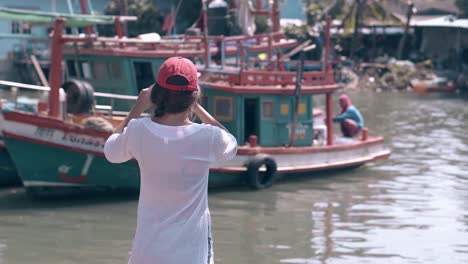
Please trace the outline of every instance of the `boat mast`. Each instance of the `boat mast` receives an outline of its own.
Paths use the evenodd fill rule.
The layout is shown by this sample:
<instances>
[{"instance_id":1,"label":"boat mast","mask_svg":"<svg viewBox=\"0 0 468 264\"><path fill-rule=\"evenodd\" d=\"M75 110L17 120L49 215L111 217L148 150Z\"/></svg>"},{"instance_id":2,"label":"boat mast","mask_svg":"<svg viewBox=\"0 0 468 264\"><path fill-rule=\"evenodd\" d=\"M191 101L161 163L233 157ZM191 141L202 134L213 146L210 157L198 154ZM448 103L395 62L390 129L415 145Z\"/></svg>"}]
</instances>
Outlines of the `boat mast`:
<instances>
[{"instance_id":1,"label":"boat mast","mask_svg":"<svg viewBox=\"0 0 468 264\"><path fill-rule=\"evenodd\" d=\"M87 15L88 13L88 9L87 7L86 0L80 0L81 10L82 10L82 14ZM86 26L85 29L85 31L87 35L91 35L93 32L92 26Z\"/></svg>"},{"instance_id":2,"label":"boat mast","mask_svg":"<svg viewBox=\"0 0 468 264\"><path fill-rule=\"evenodd\" d=\"M207 2L206 0L202 0L202 11L203 27L204 45L205 60L204 65L205 63L205 68L209 68L210 66L210 55L209 44L208 33L208 29L207 22L208 24L207 7Z\"/></svg>"},{"instance_id":3,"label":"boat mast","mask_svg":"<svg viewBox=\"0 0 468 264\"><path fill-rule=\"evenodd\" d=\"M49 107L49 116L55 118L59 118L60 114L60 91L62 79L62 59L63 55L62 50L62 39L63 31L65 20L64 18L57 18L55 21L54 30L51 47L51 62L49 78L50 82Z\"/></svg>"},{"instance_id":4,"label":"boat mast","mask_svg":"<svg viewBox=\"0 0 468 264\"><path fill-rule=\"evenodd\" d=\"M279 13L280 13L279 9L278 0L273 0L272 13L272 20L273 32L279 32L280 30L280 18Z\"/></svg>"},{"instance_id":5,"label":"boat mast","mask_svg":"<svg viewBox=\"0 0 468 264\"><path fill-rule=\"evenodd\" d=\"M294 109L292 121L291 133L290 142L288 146L291 147L293 146L295 141L296 137L297 119L301 95L301 87L303 79L304 57L304 51L301 51L299 60L296 71L296 85L295 90L294 105Z\"/></svg>"}]
</instances>

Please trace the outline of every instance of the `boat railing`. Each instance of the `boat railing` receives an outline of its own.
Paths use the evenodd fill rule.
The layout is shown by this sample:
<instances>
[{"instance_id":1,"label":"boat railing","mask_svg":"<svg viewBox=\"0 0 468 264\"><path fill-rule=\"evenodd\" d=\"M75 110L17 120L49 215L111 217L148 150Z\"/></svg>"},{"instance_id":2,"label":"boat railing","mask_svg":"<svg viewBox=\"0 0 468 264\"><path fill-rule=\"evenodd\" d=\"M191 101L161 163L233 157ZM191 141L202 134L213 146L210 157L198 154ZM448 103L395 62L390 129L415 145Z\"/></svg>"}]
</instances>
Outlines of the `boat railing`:
<instances>
[{"instance_id":1,"label":"boat railing","mask_svg":"<svg viewBox=\"0 0 468 264\"><path fill-rule=\"evenodd\" d=\"M134 50L159 51L169 50L173 52L184 50L190 50L198 52L198 56L206 55L210 56L217 55L220 57L224 57L226 53L235 54L238 49L245 49L249 52L259 52L266 51L266 47L293 47L298 43L294 40L286 40L286 36L281 32L276 32L267 34L258 34L250 36L214 36L192 35L184 35L183 37L154 39L150 37L146 38L108 37L98 37L94 35L64 35L63 38L67 46L76 48L81 47L97 49L124 49L128 51Z\"/></svg>"},{"instance_id":2,"label":"boat railing","mask_svg":"<svg viewBox=\"0 0 468 264\"><path fill-rule=\"evenodd\" d=\"M96 112L107 114L111 118L114 116L124 116L129 112L123 111L118 111L114 110L115 100L125 100L136 101L137 96L127 95L114 94L110 93L94 92L93 95L98 98L105 98L109 100L109 105L95 105L94 108ZM19 89L48 93L50 91L50 87L34 85L14 82L8 81L0 80L0 86L6 86L12 88L14 88L12 92L13 101L15 104L18 103L18 99L19 95L17 91ZM63 90L63 88L60 89Z\"/></svg>"},{"instance_id":3,"label":"boat railing","mask_svg":"<svg viewBox=\"0 0 468 264\"><path fill-rule=\"evenodd\" d=\"M279 85L284 86L296 84L296 71L273 70L254 68L250 70L242 70L237 67L237 71L219 70L211 69L203 70L201 80L213 82L218 82L216 81L224 82L236 85L248 85L252 86L259 85ZM334 80L333 71L328 70L324 71L308 71L303 73L303 80L302 84L308 86L320 85L335 84Z\"/></svg>"}]
</instances>

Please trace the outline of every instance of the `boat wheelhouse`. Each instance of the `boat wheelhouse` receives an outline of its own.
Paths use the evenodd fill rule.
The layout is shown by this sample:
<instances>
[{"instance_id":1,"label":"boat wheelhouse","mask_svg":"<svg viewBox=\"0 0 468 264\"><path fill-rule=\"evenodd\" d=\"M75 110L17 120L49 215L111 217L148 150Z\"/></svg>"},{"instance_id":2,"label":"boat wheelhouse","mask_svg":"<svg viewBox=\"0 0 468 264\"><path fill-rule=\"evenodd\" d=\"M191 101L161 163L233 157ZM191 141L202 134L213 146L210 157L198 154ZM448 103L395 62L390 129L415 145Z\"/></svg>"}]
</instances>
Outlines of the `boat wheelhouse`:
<instances>
[{"instance_id":1,"label":"boat wheelhouse","mask_svg":"<svg viewBox=\"0 0 468 264\"><path fill-rule=\"evenodd\" d=\"M298 173L312 173L318 171L359 166L365 163L388 158L391 152L386 148L382 137L372 137L368 135L368 129L364 128L358 138L344 138L335 135L333 131L333 110L332 103L333 93L339 89L339 85L335 82L331 65L328 61L330 49L330 21L327 21L324 56L322 61L309 64L311 71L304 71L304 53L315 46L302 46L301 58L297 63L296 71L285 71L285 62L274 58L282 58L281 50L270 50L262 68L241 64L236 67L227 67L210 64L200 65L200 85L203 89L205 108L226 126L236 137L240 145L236 157L227 163L218 165L211 172L219 176L215 178L236 178L238 182L244 179L254 188L269 187L278 176L284 177ZM320 95L325 99L325 116L317 114L314 98Z\"/></svg>"}]
</instances>

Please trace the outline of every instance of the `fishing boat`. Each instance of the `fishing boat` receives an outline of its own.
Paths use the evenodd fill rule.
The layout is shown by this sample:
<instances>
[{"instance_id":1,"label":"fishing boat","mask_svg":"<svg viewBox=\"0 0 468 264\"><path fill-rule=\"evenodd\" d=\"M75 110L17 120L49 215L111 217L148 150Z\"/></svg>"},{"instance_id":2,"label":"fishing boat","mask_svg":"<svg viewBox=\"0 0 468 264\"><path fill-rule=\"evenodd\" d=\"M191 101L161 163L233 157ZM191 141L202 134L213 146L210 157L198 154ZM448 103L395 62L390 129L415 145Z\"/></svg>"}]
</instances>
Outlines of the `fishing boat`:
<instances>
[{"instance_id":1,"label":"fishing boat","mask_svg":"<svg viewBox=\"0 0 468 264\"><path fill-rule=\"evenodd\" d=\"M208 34L217 30L208 28L205 22L204 35L184 35L161 37L157 34L151 33L132 38L126 37L123 32L123 23L137 19L127 16L107 16L75 15L4 8L0 8L0 19L18 20L36 25L55 25L54 36L59 36L55 48L61 49L61 57L51 57L56 64L63 60L64 67L56 68L54 74L63 73L64 79L60 78L60 86L64 88L67 95L67 104L68 112L74 115L76 120L82 120L81 116L86 116L91 111L109 111L115 114L122 114L129 109L132 103L128 100L122 100L113 96L94 96L95 92L100 93L108 93L132 96L137 95L140 89L147 87L154 81L155 74L164 60L172 56L184 56L200 63L206 58L212 61L217 58L238 59L237 52L239 48L248 54L256 55L270 49L287 49L296 46L297 42L286 38L277 25L273 33L267 34L262 34L214 37ZM15 169L7 150L2 144L0 151L0 169L3 171L0 176L7 183L18 180ZM92 26L101 24L114 24L116 37L101 37L94 33ZM3 82L3 87L15 87L20 89L43 90L49 86L49 79L41 78L44 87L16 84L9 82ZM79 35L63 35L63 26L72 27L85 27L84 33ZM278 12L271 12L267 10L257 0L257 8L253 11L254 15L267 15L278 16ZM207 6L205 4L203 20L207 21L210 19ZM0 131L4 121L0 120ZM85 15L87 10L82 10ZM57 18L63 18L60 22Z\"/></svg>"},{"instance_id":2,"label":"fishing boat","mask_svg":"<svg viewBox=\"0 0 468 264\"><path fill-rule=\"evenodd\" d=\"M205 98L204 106L234 134L240 144L236 157L229 162L212 167L210 177L216 179L235 179L239 182L243 180L255 189L270 187L276 179L286 179L292 175L305 173L312 176L314 172L355 167L374 161L389 158L390 150L385 147L383 138L379 136L370 136L367 128L363 128L359 138L345 138L334 135L332 119L333 117L332 96L340 88L334 80L332 67L328 60L330 52L330 19L326 25L325 49L322 61L316 62L311 71L304 71L304 52L313 49L315 45L303 46L295 72L286 71L282 61L272 59L281 57L280 51L269 51L264 67L251 67L242 63L235 67L227 67L212 65L203 65L198 69L201 73L200 82ZM325 100L325 118L318 118L315 108L315 98L321 95Z\"/></svg>"},{"instance_id":3,"label":"fishing boat","mask_svg":"<svg viewBox=\"0 0 468 264\"><path fill-rule=\"evenodd\" d=\"M236 158L230 162L215 164L210 168L209 187L213 188L246 184L254 189L269 188L277 179L286 179L290 176L305 173L312 176L314 172L355 167L389 157L390 151L385 147L383 138L369 135L367 128L363 129L359 138L341 138L333 134L332 114L332 95L339 87L334 80L331 66L328 61L330 49L329 21L327 27L325 55L323 60L316 63L316 70L304 72L304 59L298 62L296 71L286 71L282 64L282 49L273 45L273 33L267 34L268 43L265 60L257 61L258 56L250 56L240 39L236 46L240 47L234 59L228 57L224 37L206 37L204 46L222 45L220 61L214 62L208 48L203 53L203 57L197 65L200 72L200 85L203 92L202 105L207 109L231 131L240 144ZM50 90L46 110L30 113L18 110L2 110L4 140L26 189L29 193L38 195L87 189L127 189L138 190L140 181L138 163L134 160L119 164L111 164L105 158L103 152L104 143L111 133L83 125L80 121L96 114L96 112L63 113L71 107L63 105L87 98L80 93L74 94L71 101L67 91L67 100L60 99L62 83L63 44L79 40L62 35L64 19L56 19L52 44L50 87L28 86L32 88ZM94 92L93 96L111 101L108 108L99 108L107 113L98 115L115 125L123 119L112 106L116 100L135 100L136 96ZM314 97L325 95L325 122L319 118L320 112L314 109ZM314 47L302 45L303 52ZM14 84L14 86L27 88L24 84Z\"/></svg>"},{"instance_id":4,"label":"fishing boat","mask_svg":"<svg viewBox=\"0 0 468 264\"><path fill-rule=\"evenodd\" d=\"M62 17L67 19L66 26L71 27L82 27L100 24L105 24L114 23L117 17L107 16L100 16L78 15L45 12L15 9L0 7L0 19L20 21L35 27L46 27L54 24L56 17ZM38 78L43 85L48 85L47 79L44 74L42 65L48 65L49 62L27 53L13 52L9 56L14 62L20 75L27 76L36 76L28 79ZM4 121L0 117L0 186L10 186L20 184L21 181L17 174L15 166L3 142L3 134L1 133ZM33 112L37 110L37 105L33 105L29 102L27 107L16 99L15 102L9 102L4 97L0 104L2 108L11 108L12 105L20 110ZM21 35L20 38L26 40L48 42L48 38L31 35L27 36ZM9 85L12 83L5 81L1 88L13 87L15 91L17 87ZM2 34L1 38L17 38L18 36L14 35ZM134 20L134 17L123 17L118 19L123 21Z\"/></svg>"},{"instance_id":5,"label":"fishing boat","mask_svg":"<svg viewBox=\"0 0 468 264\"><path fill-rule=\"evenodd\" d=\"M453 93L457 91L457 88L454 82L449 81L445 80L423 80L415 79L410 82L412 88L415 93L421 94L437 92Z\"/></svg>"}]
</instances>

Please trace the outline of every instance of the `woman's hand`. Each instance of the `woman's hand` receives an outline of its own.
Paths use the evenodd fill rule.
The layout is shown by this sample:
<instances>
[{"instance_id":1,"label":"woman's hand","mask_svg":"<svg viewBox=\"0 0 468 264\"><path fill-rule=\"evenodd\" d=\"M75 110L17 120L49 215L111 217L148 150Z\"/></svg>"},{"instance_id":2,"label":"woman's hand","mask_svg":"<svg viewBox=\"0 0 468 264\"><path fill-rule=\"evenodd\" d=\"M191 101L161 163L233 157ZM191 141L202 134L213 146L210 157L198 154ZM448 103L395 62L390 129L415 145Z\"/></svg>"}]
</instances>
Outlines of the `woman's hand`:
<instances>
[{"instance_id":1,"label":"woman's hand","mask_svg":"<svg viewBox=\"0 0 468 264\"><path fill-rule=\"evenodd\" d=\"M194 113L203 123L208 124L219 127L220 128L228 132L229 132L227 129L212 116L200 105L197 103L196 103L193 108L193 111Z\"/></svg>"},{"instance_id":2,"label":"woman's hand","mask_svg":"<svg viewBox=\"0 0 468 264\"><path fill-rule=\"evenodd\" d=\"M131 119L135 119L140 117L143 112L144 112L153 106L152 102L151 101L151 94L152 86L141 90L138 96L137 100L135 104L122 122L115 128L114 133L122 133L125 127L127 126Z\"/></svg>"},{"instance_id":3,"label":"woman's hand","mask_svg":"<svg viewBox=\"0 0 468 264\"><path fill-rule=\"evenodd\" d=\"M136 102L134 107L137 112L141 112L142 113L149 109L149 108L153 107L153 103L151 101L151 93L153 86L151 86L147 88L141 90L139 94Z\"/></svg>"}]
</instances>

